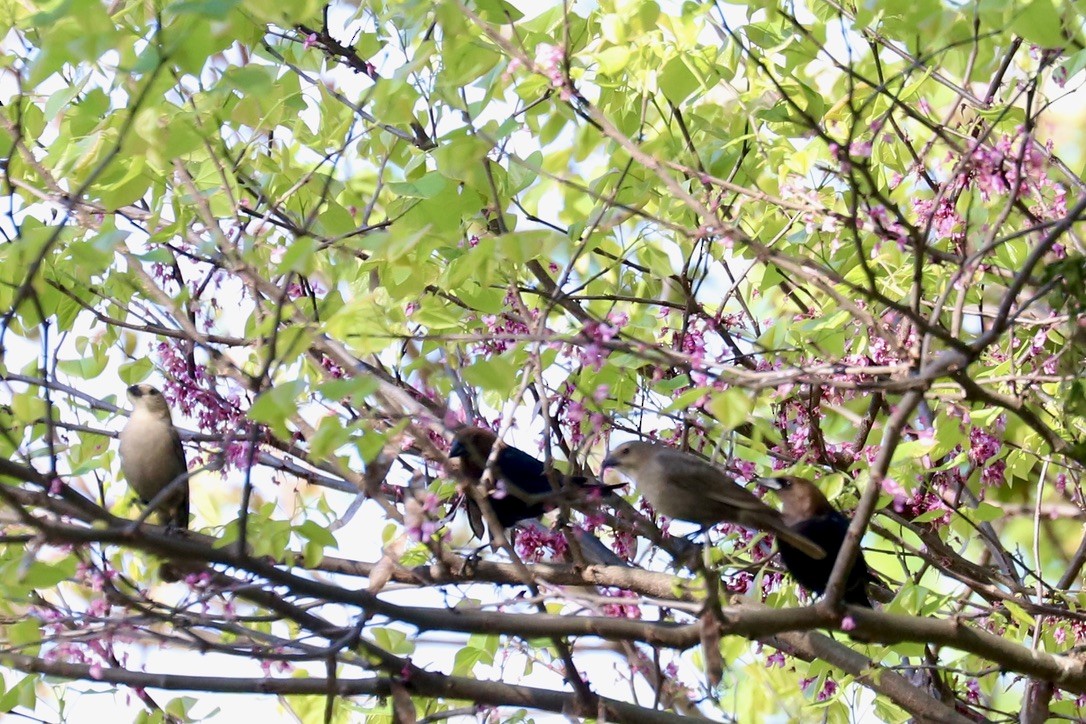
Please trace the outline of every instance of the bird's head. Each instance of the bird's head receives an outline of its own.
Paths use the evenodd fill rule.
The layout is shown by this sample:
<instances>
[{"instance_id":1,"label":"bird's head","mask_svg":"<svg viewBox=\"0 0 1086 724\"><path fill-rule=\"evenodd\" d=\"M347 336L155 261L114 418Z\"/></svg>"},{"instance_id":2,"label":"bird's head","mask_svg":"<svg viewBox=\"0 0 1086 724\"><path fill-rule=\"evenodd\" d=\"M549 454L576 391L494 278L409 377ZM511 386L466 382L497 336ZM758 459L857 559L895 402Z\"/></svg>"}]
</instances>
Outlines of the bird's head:
<instances>
[{"instance_id":1,"label":"bird's head","mask_svg":"<svg viewBox=\"0 0 1086 724\"><path fill-rule=\"evenodd\" d=\"M485 465L497 440L497 435L491 430L479 427L470 426L462 428L455 433L453 442L448 458L460 458L462 469L466 474L476 478L481 476Z\"/></svg>"},{"instance_id":2,"label":"bird's head","mask_svg":"<svg viewBox=\"0 0 1086 724\"><path fill-rule=\"evenodd\" d=\"M168 404L159 389L147 384L138 384L127 387L127 397L132 404L134 410L143 410L161 416L169 418L170 414Z\"/></svg>"},{"instance_id":3,"label":"bird's head","mask_svg":"<svg viewBox=\"0 0 1086 724\"><path fill-rule=\"evenodd\" d=\"M759 481L760 486L774 491L778 498L782 501L784 513L787 518L803 519L822 514L826 509L831 507L822 492L810 481L803 478L792 476L782 476L771 478L764 478Z\"/></svg>"},{"instance_id":4,"label":"bird's head","mask_svg":"<svg viewBox=\"0 0 1086 724\"><path fill-rule=\"evenodd\" d=\"M630 474L638 470L650 460L657 446L652 443L644 442L627 442L612 451L602 462L601 470L614 469L624 473Z\"/></svg>"}]
</instances>

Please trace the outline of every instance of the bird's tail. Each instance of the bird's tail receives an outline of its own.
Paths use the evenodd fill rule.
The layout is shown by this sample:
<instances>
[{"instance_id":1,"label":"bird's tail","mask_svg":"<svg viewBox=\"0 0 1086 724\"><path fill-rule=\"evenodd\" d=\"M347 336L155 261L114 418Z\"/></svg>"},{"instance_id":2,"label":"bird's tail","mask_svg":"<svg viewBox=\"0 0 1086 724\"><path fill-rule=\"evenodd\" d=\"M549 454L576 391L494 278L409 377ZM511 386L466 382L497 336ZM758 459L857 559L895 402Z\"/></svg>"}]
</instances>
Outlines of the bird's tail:
<instances>
[{"instance_id":1,"label":"bird's tail","mask_svg":"<svg viewBox=\"0 0 1086 724\"><path fill-rule=\"evenodd\" d=\"M818 560L826 558L826 551L806 537L790 529L782 523L778 526L773 526L772 531L779 539L783 540L812 558Z\"/></svg>"},{"instance_id":2,"label":"bird's tail","mask_svg":"<svg viewBox=\"0 0 1086 724\"><path fill-rule=\"evenodd\" d=\"M569 482L581 489L591 491L598 491L602 494L621 488L626 487L628 483L612 484L600 483L597 479L580 476L573 476L569 478Z\"/></svg>"},{"instance_id":3,"label":"bird's tail","mask_svg":"<svg viewBox=\"0 0 1086 724\"><path fill-rule=\"evenodd\" d=\"M185 492L178 506L174 511L174 524L178 529L185 530L189 528L190 507L189 494Z\"/></svg>"}]
</instances>

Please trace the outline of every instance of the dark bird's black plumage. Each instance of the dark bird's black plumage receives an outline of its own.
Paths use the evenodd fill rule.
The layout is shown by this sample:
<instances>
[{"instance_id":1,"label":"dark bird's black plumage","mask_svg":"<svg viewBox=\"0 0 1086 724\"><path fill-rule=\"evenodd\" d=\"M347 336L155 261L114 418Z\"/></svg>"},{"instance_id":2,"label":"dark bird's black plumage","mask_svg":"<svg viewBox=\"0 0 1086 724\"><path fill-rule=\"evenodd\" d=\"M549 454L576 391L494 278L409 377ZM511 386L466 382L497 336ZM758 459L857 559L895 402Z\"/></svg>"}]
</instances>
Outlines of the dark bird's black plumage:
<instances>
[{"instance_id":1,"label":"dark bird's black plumage","mask_svg":"<svg viewBox=\"0 0 1086 724\"><path fill-rule=\"evenodd\" d=\"M799 478L789 477L769 479L763 482L764 486L774 490L783 503L782 512L785 522L791 529L817 544L827 552L826 558L819 560L811 557L782 540L778 539L778 546L785 566L794 579L805 588L820 595L824 594L838 554L842 546L850 524L849 519L833 507L817 487L809 481ZM847 578L843 599L845 603L871 608L866 588L868 583L878 583L860 552Z\"/></svg>"},{"instance_id":2,"label":"dark bird's black plumage","mask_svg":"<svg viewBox=\"0 0 1086 724\"><path fill-rule=\"evenodd\" d=\"M500 498L491 496L489 502L498 520L505 529L523 520L541 517L550 507L545 497L556 493L547 475L544 463L520 449L502 444L495 460L494 473L505 483L506 495ZM474 481L480 481L497 438L493 430L477 427L466 427L456 433L449 457L460 459L462 472ZM562 485L588 491L597 490L604 492L614 487L589 482L587 478L580 476L555 479ZM476 537L483 539L482 515L475 502L469 498L467 502L470 524Z\"/></svg>"}]
</instances>

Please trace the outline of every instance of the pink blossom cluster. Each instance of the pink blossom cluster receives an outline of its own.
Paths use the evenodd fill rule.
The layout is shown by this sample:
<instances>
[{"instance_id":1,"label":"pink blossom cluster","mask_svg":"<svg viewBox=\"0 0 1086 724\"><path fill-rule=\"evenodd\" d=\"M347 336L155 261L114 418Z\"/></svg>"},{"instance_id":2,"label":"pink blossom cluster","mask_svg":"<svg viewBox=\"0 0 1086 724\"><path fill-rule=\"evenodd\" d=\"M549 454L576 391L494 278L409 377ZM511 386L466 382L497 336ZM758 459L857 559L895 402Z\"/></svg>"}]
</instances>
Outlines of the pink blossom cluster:
<instances>
[{"instance_id":1,"label":"pink blossom cluster","mask_svg":"<svg viewBox=\"0 0 1086 724\"><path fill-rule=\"evenodd\" d=\"M840 459L851 460L855 458L852 441L835 442L824 438L816 439L815 429L821 424L822 412L817 410L817 419L813 419L811 409L805 401L809 396L802 393L790 397L777 407L777 427L784 432L782 444L774 447L777 451L785 454L787 459L775 459L773 464L776 469L788 468L788 459L793 460L803 459L815 463L831 463ZM824 402L832 404L839 404L837 398L845 399L846 393L827 387L823 394ZM850 391L846 397L853 396Z\"/></svg>"},{"instance_id":2,"label":"pink blossom cluster","mask_svg":"<svg viewBox=\"0 0 1086 724\"><path fill-rule=\"evenodd\" d=\"M847 173L851 171L852 167L852 159L857 158L870 158L873 148L871 141L862 141L856 140L844 146L836 143L830 143L828 148L831 154L837 161L843 173Z\"/></svg>"},{"instance_id":3,"label":"pink blossom cluster","mask_svg":"<svg viewBox=\"0 0 1086 724\"><path fill-rule=\"evenodd\" d=\"M503 312L496 315L482 315L481 321L493 338L483 340L473 345L473 352L484 356L499 355L514 347L516 342L506 338L513 336L529 336L534 332L531 325L537 321L541 313L539 309L533 309L528 311L531 316L530 321L524 321L519 315L507 312Z\"/></svg>"},{"instance_id":4,"label":"pink blossom cluster","mask_svg":"<svg viewBox=\"0 0 1086 724\"><path fill-rule=\"evenodd\" d=\"M868 215L871 223L877 235L883 239L894 242L900 251L904 251L908 242L908 231L897 219L892 216L886 207L880 204L875 204L868 208ZM873 256L880 249L877 245L872 252Z\"/></svg>"},{"instance_id":5,"label":"pink blossom cluster","mask_svg":"<svg viewBox=\"0 0 1086 724\"><path fill-rule=\"evenodd\" d=\"M942 476L959 474L955 471L951 473L938 473L933 477L932 490L919 483L912 491L907 490L896 480L890 477L884 478L881 483L882 491L893 498L892 507L903 517L910 520L933 511L940 511L940 515L926 523L933 526L942 525L950 521L951 511L938 491L946 489L947 482ZM877 454L877 448L869 448L871 455Z\"/></svg>"},{"instance_id":6,"label":"pink blossom cluster","mask_svg":"<svg viewBox=\"0 0 1086 724\"><path fill-rule=\"evenodd\" d=\"M1006 415L1001 415L997 420L992 430L974 426L969 429L969 442L968 459L981 470L982 482L987 486L1002 484L1005 468L1005 461L1001 460L990 463L988 462L1001 452L1003 446L1002 435L1006 421Z\"/></svg>"},{"instance_id":7,"label":"pink blossom cluster","mask_svg":"<svg viewBox=\"0 0 1086 724\"><path fill-rule=\"evenodd\" d=\"M753 588L753 575L748 571L739 571L723 579L727 592L743 595L750 593Z\"/></svg>"},{"instance_id":8,"label":"pink blossom cluster","mask_svg":"<svg viewBox=\"0 0 1086 724\"><path fill-rule=\"evenodd\" d=\"M828 676L823 683L823 685L817 694L817 701L824 701L830 698L836 693L838 686L836 682ZM817 681L817 677L802 678L800 682L800 687L805 690Z\"/></svg>"},{"instance_id":9,"label":"pink blossom cluster","mask_svg":"<svg viewBox=\"0 0 1086 724\"><path fill-rule=\"evenodd\" d=\"M611 312L605 322L593 321L587 322L582 329L581 335L584 341L577 349L582 364L596 371L601 369L604 361L610 353L606 345L614 339L629 322L629 317L623 312Z\"/></svg>"},{"instance_id":10,"label":"pink blossom cluster","mask_svg":"<svg viewBox=\"0 0 1086 724\"><path fill-rule=\"evenodd\" d=\"M935 238L961 241L966 223L956 208L956 202L962 192L974 187L985 202L1014 193L1019 201L1031 202L1030 212L1042 219L1059 219L1066 216L1066 188L1049 177L1049 159L1052 150L1051 141L1045 151L1040 150L1030 135L1020 128L1015 135L1004 135L991 144L982 139L974 142L964 161L964 173L950 180L934 199L914 199L912 203L919 225L924 226L930 223ZM1060 256L1066 252L1061 246L1055 253Z\"/></svg>"},{"instance_id":11,"label":"pink blossom cluster","mask_svg":"<svg viewBox=\"0 0 1086 724\"><path fill-rule=\"evenodd\" d=\"M563 49L555 45L543 43L537 45L534 61L536 68L547 77L553 88L558 89L561 100L568 101L572 96L572 89L564 71L565 57Z\"/></svg>"},{"instance_id":12,"label":"pink blossom cluster","mask_svg":"<svg viewBox=\"0 0 1086 724\"><path fill-rule=\"evenodd\" d=\"M328 356L322 354L320 361L322 367L332 379L342 379L345 375L344 370Z\"/></svg>"},{"instance_id":13,"label":"pink blossom cluster","mask_svg":"<svg viewBox=\"0 0 1086 724\"><path fill-rule=\"evenodd\" d=\"M421 501L415 500L413 505L405 505L405 526L410 540L417 542L430 540L441 526L440 521L436 520L434 515L440 506L441 500L437 495L431 492L426 492Z\"/></svg>"},{"instance_id":14,"label":"pink blossom cluster","mask_svg":"<svg viewBox=\"0 0 1086 724\"><path fill-rule=\"evenodd\" d=\"M621 599L626 599L637 598L637 594L632 591L616 588L605 588L600 590L602 595L615 600L615 603L604 604L602 611L605 616L620 618L639 619L641 616L641 610L639 606L635 604L627 604L621 603Z\"/></svg>"},{"instance_id":15,"label":"pink blossom cluster","mask_svg":"<svg viewBox=\"0 0 1086 724\"><path fill-rule=\"evenodd\" d=\"M784 668L787 664L787 660L784 653L779 650L774 650L765 658L765 666L768 668Z\"/></svg>"},{"instance_id":16,"label":"pink blossom cluster","mask_svg":"<svg viewBox=\"0 0 1086 724\"><path fill-rule=\"evenodd\" d=\"M965 226L951 199L944 196L937 199L927 199L917 198L912 201L914 210L922 227L930 223L933 232L936 238L943 239L952 239L955 231Z\"/></svg>"},{"instance_id":17,"label":"pink blossom cluster","mask_svg":"<svg viewBox=\"0 0 1086 724\"><path fill-rule=\"evenodd\" d=\"M968 158L967 181L975 185L984 200L988 201L994 196L1005 196L1017 187L1020 194L1027 197L1037 197L1043 188L1062 189L1047 177L1047 154L1041 153L1034 143L1032 137L1025 134L1024 129L1020 129L1016 137L1005 134L990 145L978 141L974 145ZM1051 154L1051 140L1047 151Z\"/></svg>"},{"instance_id":18,"label":"pink blossom cluster","mask_svg":"<svg viewBox=\"0 0 1086 724\"><path fill-rule=\"evenodd\" d=\"M101 569L82 561L77 565L75 578L76 582L89 588L93 591L99 593L105 590L106 584L113 580L117 577L118 573L113 567L107 566Z\"/></svg>"},{"instance_id":19,"label":"pink blossom cluster","mask_svg":"<svg viewBox=\"0 0 1086 724\"><path fill-rule=\"evenodd\" d=\"M539 562L543 560L563 557L568 548L567 542L562 532L550 531L533 526L526 526L517 532L515 546L517 554L524 560L530 562Z\"/></svg>"},{"instance_id":20,"label":"pink blossom cluster","mask_svg":"<svg viewBox=\"0 0 1086 724\"><path fill-rule=\"evenodd\" d=\"M88 665L91 678L101 680L105 666L116 660L123 669L127 664L127 655L123 653L118 654L114 649L114 632L107 630L98 630L96 637L82 637L78 640L64 638L72 631L76 629L86 634L88 626L66 616L54 609L45 607L30 608L29 614L42 622L42 640L51 642L43 653L43 659L47 662L61 662ZM93 618L104 618L108 612L109 603L89 607L86 616Z\"/></svg>"},{"instance_id":21,"label":"pink blossom cluster","mask_svg":"<svg viewBox=\"0 0 1086 724\"><path fill-rule=\"evenodd\" d=\"M559 389L561 397L557 413L558 422L564 429L568 431L570 443L576 447L582 446L586 440L585 429L590 430L593 437L597 438L608 429L608 418L600 412L598 407L591 411L578 397L572 380L566 380ZM593 395L593 401L597 403L606 397L608 391L605 385L598 388Z\"/></svg>"},{"instance_id":22,"label":"pink blossom cluster","mask_svg":"<svg viewBox=\"0 0 1086 724\"><path fill-rule=\"evenodd\" d=\"M613 538L611 547L614 553L626 561L633 561L637 551L637 539L633 532L625 530L615 530L613 534Z\"/></svg>"},{"instance_id":23,"label":"pink blossom cluster","mask_svg":"<svg viewBox=\"0 0 1086 724\"><path fill-rule=\"evenodd\" d=\"M1029 342L1029 346L1025 353L1023 361L1029 362L1034 370L1039 369L1043 374L1054 375L1058 373L1059 358L1057 354L1050 353L1048 349L1049 337L1051 329L1043 327L1036 331Z\"/></svg>"},{"instance_id":24,"label":"pink blossom cluster","mask_svg":"<svg viewBox=\"0 0 1086 724\"><path fill-rule=\"evenodd\" d=\"M976 678L970 677L966 683L966 698L969 703L974 704L979 704L981 699L981 694L979 682Z\"/></svg>"},{"instance_id":25,"label":"pink blossom cluster","mask_svg":"<svg viewBox=\"0 0 1086 724\"><path fill-rule=\"evenodd\" d=\"M294 670L294 666L288 661L277 659L260 658L260 664L265 677L270 677L274 674L291 674ZM281 653L281 650L276 649L273 653Z\"/></svg>"},{"instance_id":26,"label":"pink blossom cluster","mask_svg":"<svg viewBox=\"0 0 1086 724\"><path fill-rule=\"evenodd\" d=\"M202 431L226 436L230 441L225 450L226 463L240 468L246 466L251 459L249 437L250 424L240 406L240 395L231 392L224 397L216 388L216 379L208 374L206 366L199 364L190 365L182 349L168 340L158 343L155 351L167 379L163 393L172 406L186 416L194 418Z\"/></svg>"}]
</instances>

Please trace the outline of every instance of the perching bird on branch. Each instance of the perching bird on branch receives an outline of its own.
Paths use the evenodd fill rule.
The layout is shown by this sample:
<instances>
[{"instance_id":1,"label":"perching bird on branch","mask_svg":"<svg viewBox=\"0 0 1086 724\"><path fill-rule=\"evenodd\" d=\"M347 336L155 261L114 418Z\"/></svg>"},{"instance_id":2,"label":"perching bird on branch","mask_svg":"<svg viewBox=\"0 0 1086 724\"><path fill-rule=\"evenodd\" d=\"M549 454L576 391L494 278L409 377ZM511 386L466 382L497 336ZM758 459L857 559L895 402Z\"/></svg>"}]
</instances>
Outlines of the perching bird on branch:
<instances>
[{"instance_id":1,"label":"perching bird on branch","mask_svg":"<svg viewBox=\"0 0 1086 724\"><path fill-rule=\"evenodd\" d=\"M121 468L130 487L145 505L149 503L169 485L172 489L158 507L161 518L169 525L184 529L189 525L189 498L188 469L184 451L178 434L172 423L170 410L160 391L149 385L141 384L127 387L127 396L133 406L133 411L119 436L120 444Z\"/></svg>"},{"instance_id":2,"label":"perching bird on branch","mask_svg":"<svg viewBox=\"0 0 1086 724\"><path fill-rule=\"evenodd\" d=\"M618 447L603 461L603 469L613 468L629 477L656 511L671 518L697 523L705 527L725 522L774 533L779 541L786 541L813 558L822 559L827 555L817 544L788 528L779 512L767 505L751 492L737 484L725 471L697 456L679 451L662 444L649 442L629 442Z\"/></svg>"},{"instance_id":3,"label":"perching bird on branch","mask_svg":"<svg viewBox=\"0 0 1086 724\"><path fill-rule=\"evenodd\" d=\"M810 481L795 477L781 477L761 480L763 486L774 490L783 503L782 512L785 523L795 532L818 544L827 554L825 558L815 559L785 540L778 540L778 546L785 566L794 579L805 588L820 595L825 592L838 554L843 544L850 523L849 519L833 507L819 489ZM866 588L869 583L878 583L860 552L847 576L843 598L846 603L871 608Z\"/></svg>"},{"instance_id":4,"label":"perching bird on branch","mask_svg":"<svg viewBox=\"0 0 1086 724\"><path fill-rule=\"evenodd\" d=\"M464 427L457 432L448 457L461 459L461 472L475 483L482 479L487 462L496 443L500 445L494 464L494 481L502 480L506 489L504 497L490 496L489 503L500 524L507 529L519 521L541 517L553 504L553 496L557 493L546 473L545 464L522 450L498 442L497 435L491 430L478 427ZM556 483L582 491L597 491L604 493L614 487L591 483L585 477L575 476L564 479L557 475ZM483 517L477 503L468 496L467 505L471 528L476 537L482 539L484 534Z\"/></svg>"}]
</instances>

